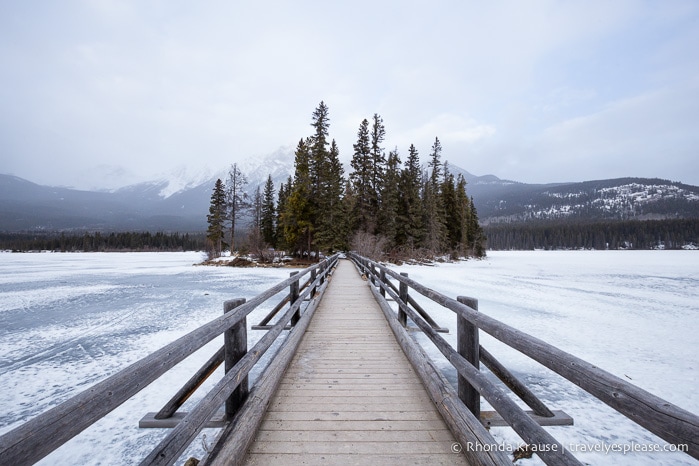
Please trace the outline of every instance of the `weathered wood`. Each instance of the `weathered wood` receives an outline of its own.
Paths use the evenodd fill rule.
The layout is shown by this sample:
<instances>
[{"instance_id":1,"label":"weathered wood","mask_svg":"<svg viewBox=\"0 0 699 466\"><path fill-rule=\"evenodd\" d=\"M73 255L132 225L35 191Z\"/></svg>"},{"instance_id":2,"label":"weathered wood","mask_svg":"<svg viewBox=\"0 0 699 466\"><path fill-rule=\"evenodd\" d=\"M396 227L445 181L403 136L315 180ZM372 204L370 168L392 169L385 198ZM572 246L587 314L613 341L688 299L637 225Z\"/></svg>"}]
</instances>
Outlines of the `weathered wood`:
<instances>
[{"instance_id":1,"label":"weathered wood","mask_svg":"<svg viewBox=\"0 0 699 466\"><path fill-rule=\"evenodd\" d=\"M225 373L229 372L247 353L247 327L246 318L243 318L232 327L224 332L224 356L225 362L224 367ZM247 396L249 391L248 380L247 374L240 382L237 387L226 400L225 405L225 413L227 419L232 419L235 413L239 408ZM225 301L223 305L224 310L224 314L229 312L245 303L245 298L239 298L231 300Z\"/></svg>"},{"instance_id":2,"label":"weathered wood","mask_svg":"<svg viewBox=\"0 0 699 466\"><path fill-rule=\"evenodd\" d=\"M386 270L381 270L380 273L380 282L384 284L388 283L387 282L385 271ZM380 290L381 295L385 298L385 291L383 287L381 287Z\"/></svg>"},{"instance_id":3,"label":"weathered wood","mask_svg":"<svg viewBox=\"0 0 699 466\"><path fill-rule=\"evenodd\" d=\"M180 455L184 452L188 445L204 427L214 413L225 401L280 334L293 315L300 311L300 307L306 295L310 294L310 288L307 288L275 324L273 329L269 330L230 370L185 417L156 447L141 463L141 466L150 465L169 465Z\"/></svg>"},{"instance_id":4,"label":"weathered wood","mask_svg":"<svg viewBox=\"0 0 699 466\"><path fill-rule=\"evenodd\" d=\"M290 298L290 294L288 294L260 321L260 323L256 326L262 327L266 326L271 320L285 305L289 303Z\"/></svg>"},{"instance_id":5,"label":"weathered wood","mask_svg":"<svg viewBox=\"0 0 699 466\"><path fill-rule=\"evenodd\" d=\"M417 311L419 315L429 323L435 331L442 333L449 333L449 329L442 327L435 321L432 318L414 299L412 296L408 295L407 303L411 305ZM387 286L394 290L394 292L400 295L399 289L387 279L386 284Z\"/></svg>"},{"instance_id":6,"label":"weathered wood","mask_svg":"<svg viewBox=\"0 0 699 466\"><path fill-rule=\"evenodd\" d=\"M138 428L174 428L187 416L188 412L177 412L167 418L156 418L157 413L149 412L139 421ZM205 424L204 428L222 428L226 426L228 422L225 415L225 411L222 409L215 413Z\"/></svg>"},{"instance_id":7,"label":"weathered wood","mask_svg":"<svg viewBox=\"0 0 699 466\"><path fill-rule=\"evenodd\" d=\"M699 460L699 416L685 410L621 379L573 355L475 310L398 273L386 267L386 274L395 278L429 299L453 311L492 336L528 356L572 382L638 424L670 443L676 445L687 445L689 455Z\"/></svg>"},{"instance_id":8,"label":"weathered wood","mask_svg":"<svg viewBox=\"0 0 699 466\"><path fill-rule=\"evenodd\" d=\"M329 282L323 280L317 290L317 297L311 303L297 324L288 336L270 363L261 375L250 393L248 401L239 411L236 416L220 434L216 442L205 458L200 462L200 466L239 464L253 440L272 397L276 391L281 379L292 359L300 342L327 287ZM328 275L324 273L321 278Z\"/></svg>"},{"instance_id":9,"label":"weathered wood","mask_svg":"<svg viewBox=\"0 0 699 466\"><path fill-rule=\"evenodd\" d=\"M574 419L562 410L552 410L552 416L541 416L532 411L525 411L526 414L536 423L541 426L569 426L574 425ZM508 422L496 411L482 411L480 417L481 421L486 428L495 427L500 427L509 426Z\"/></svg>"},{"instance_id":10,"label":"weathered wood","mask_svg":"<svg viewBox=\"0 0 699 466\"><path fill-rule=\"evenodd\" d=\"M543 418L550 417L554 417L555 413L548 408L538 397L504 366L490 353L480 345L479 350L480 361L509 388L536 413L537 416Z\"/></svg>"},{"instance_id":11,"label":"weathered wood","mask_svg":"<svg viewBox=\"0 0 699 466\"><path fill-rule=\"evenodd\" d=\"M421 319L416 320L415 311L405 306L406 311L426 335L452 364L456 369L458 374L464 377L502 416L508 423L527 443L537 445L537 455L547 464L581 465L582 464L564 449L562 445L536 423L501 390L486 378L483 374L461 355L433 329ZM376 291L375 295L379 301L379 295Z\"/></svg>"},{"instance_id":12,"label":"weathered wood","mask_svg":"<svg viewBox=\"0 0 699 466\"><path fill-rule=\"evenodd\" d=\"M220 365L224 360L224 347L221 347L185 384L166 404L158 413L154 415L154 419L163 420L171 417L197 389Z\"/></svg>"},{"instance_id":13,"label":"weathered wood","mask_svg":"<svg viewBox=\"0 0 699 466\"><path fill-rule=\"evenodd\" d=\"M458 397L457 393L420 346L408 334L388 304L373 287L370 287L393 333L408 359L415 370L450 430L456 439L463 448L462 451L470 465L504 465L512 462L505 453L494 449L487 448L488 451L477 452L475 448L465 448L466 445L472 445L489 446L497 443L481 423L464 405Z\"/></svg>"},{"instance_id":14,"label":"weathered wood","mask_svg":"<svg viewBox=\"0 0 699 466\"><path fill-rule=\"evenodd\" d=\"M438 451L447 454L449 465L463 464L465 457L450 452L454 440L394 338L366 283L352 269L352 265L345 261L336 270L339 281L334 281L323 299L294 359L271 404L250 451L255 455L263 448L269 452L284 452L288 457L299 451L307 452L302 462L308 464L327 457L328 447L345 457L336 464L386 464L386 457L392 455L390 464L413 464L417 455L434 454ZM411 434L425 432L426 443L412 442L408 448ZM332 366L346 377L329 375L326 371ZM291 442L280 440L291 434L300 437ZM268 465L270 460L256 455L256 460Z\"/></svg>"},{"instance_id":15,"label":"weathered wood","mask_svg":"<svg viewBox=\"0 0 699 466\"><path fill-rule=\"evenodd\" d=\"M467 360L475 369L479 370L480 366L478 328L459 315L457 318L457 352ZM457 379L459 397L465 404L470 411L478 418L480 417L480 394L464 377L459 374ZM478 309L478 300L474 298L464 296L460 296L456 299L461 303L465 304L477 311Z\"/></svg>"},{"instance_id":16,"label":"weathered wood","mask_svg":"<svg viewBox=\"0 0 699 466\"><path fill-rule=\"evenodd\" d=\"M399 298L402 303L407 303L409 296L408 286L401 281L399 288ZM399 307L398 314L398 321L403 328L407 327L407 315L401 306ZM408 277L408 273L401 273L402 276Z\"/></svg>"},{"instance_id":17,"label":"weathered wood","mask_svg":"<svg viewBox=\"0 0 699 466\"><path fill-rule=\"evenodd\" d=\"M291 283L290 288L290 305L294 305L299 298L299 283L300 282L296 281ZM296 325L300 318L300 310L292 316L291 321L292 326ZM299 272L291 272L291 277L295 276Z\"/></svg>"}]
</instances>

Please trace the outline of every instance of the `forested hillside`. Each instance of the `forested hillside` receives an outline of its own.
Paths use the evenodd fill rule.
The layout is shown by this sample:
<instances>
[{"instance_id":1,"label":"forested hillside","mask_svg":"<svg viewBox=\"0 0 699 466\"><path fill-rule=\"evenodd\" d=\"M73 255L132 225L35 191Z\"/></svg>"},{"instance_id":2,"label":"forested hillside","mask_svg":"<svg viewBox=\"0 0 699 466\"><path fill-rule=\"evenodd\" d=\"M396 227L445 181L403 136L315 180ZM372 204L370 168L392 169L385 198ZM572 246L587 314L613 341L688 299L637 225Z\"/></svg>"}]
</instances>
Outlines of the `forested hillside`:
<instances>
[{"instance_id":1,"label":"forested hillside","mask_svg":"<svg viewBox=\"0 0 699 466\"><path fill-rule=\"evenodd\" d=\"M666 219L668 220L585 222L564 221L550 222L525 222L489 225L484 227L489 249L500 250L565 249L668 249L695 248L699 247L699 219Z\"/></svg>"}]
</instances>

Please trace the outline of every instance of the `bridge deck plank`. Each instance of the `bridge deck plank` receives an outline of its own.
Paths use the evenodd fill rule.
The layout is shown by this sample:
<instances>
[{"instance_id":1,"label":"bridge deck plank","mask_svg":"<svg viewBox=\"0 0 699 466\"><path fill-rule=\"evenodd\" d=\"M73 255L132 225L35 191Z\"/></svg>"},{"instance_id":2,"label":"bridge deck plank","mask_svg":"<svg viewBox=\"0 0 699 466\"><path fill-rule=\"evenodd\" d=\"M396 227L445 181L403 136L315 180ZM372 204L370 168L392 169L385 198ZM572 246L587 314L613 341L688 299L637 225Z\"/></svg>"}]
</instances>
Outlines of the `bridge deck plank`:
<instances>
[{"instance_id":1,"label":"bridge deck plank","mask_svg":"<svg viewBox=\"0 0 699 466\"><path fill-rule=\"evenodd\" d=\"M454 439L395 339L383 315L366 284L349 261L340 261L334 277L274 398L246 458L247 465L322 464L364 464L374 466L378 464L466 464L464 456L451 452Z\"/></svg>"}]
</instances>

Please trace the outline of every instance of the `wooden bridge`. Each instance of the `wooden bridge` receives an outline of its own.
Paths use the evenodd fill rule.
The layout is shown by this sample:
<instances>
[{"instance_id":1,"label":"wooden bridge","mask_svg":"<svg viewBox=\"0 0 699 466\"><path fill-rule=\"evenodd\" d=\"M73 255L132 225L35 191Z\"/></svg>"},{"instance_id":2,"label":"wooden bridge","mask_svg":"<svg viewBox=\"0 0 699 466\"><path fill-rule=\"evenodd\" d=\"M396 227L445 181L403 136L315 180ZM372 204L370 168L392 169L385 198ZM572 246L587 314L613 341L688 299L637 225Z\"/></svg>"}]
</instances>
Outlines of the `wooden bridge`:
<instances>
[{"instance_id":1,"label":"wooden bridge","mask_svg":"<svg viewBox=\"0 0 699 466\"><path fill-rule=\"evenodd\" d=\"M170 429L167 435L140 464L146 465L183 463L182 454L204 427L220 427L218 437L199 465L264 464L463 464L494 465L511 464L512 459L498 448L487 427L509 424L546 464L582 464L541 426L571 424L573 420L561 411L551 410L479 343L478 331L485 331L576 384L669 443L686 446L687 453L699 460L699 418L590 364L478 312L477 300L465 297L449 298L377 263L352 254L352 262L334 256L291 277L250 300L236 299L224 303L224 315L184 336L84 392L0 437L0 456L4 464L33 464L68 441L217 336L224 335L224 344L159 412L149 413L139 422L142 427ZM416 301L411 290L456 312L457 349L452 347L439 334L448 330L439 327ZM420 328L454 366L460 378L455 390L405 328L410 324ZM248 349L246 316L260 304L276 296L282 299L254 329L267 331L257 343ZM220 364L225 364L225 376L187 413L177 412L185 401ZM251 388L248 383L248 374L277 339L282 343ZM479 365L486 365L509 389L532 409L524 412L503 389L484 376ZM481 397L485 398L497 411L480 412Z\"/></svg>"}]
</instances>

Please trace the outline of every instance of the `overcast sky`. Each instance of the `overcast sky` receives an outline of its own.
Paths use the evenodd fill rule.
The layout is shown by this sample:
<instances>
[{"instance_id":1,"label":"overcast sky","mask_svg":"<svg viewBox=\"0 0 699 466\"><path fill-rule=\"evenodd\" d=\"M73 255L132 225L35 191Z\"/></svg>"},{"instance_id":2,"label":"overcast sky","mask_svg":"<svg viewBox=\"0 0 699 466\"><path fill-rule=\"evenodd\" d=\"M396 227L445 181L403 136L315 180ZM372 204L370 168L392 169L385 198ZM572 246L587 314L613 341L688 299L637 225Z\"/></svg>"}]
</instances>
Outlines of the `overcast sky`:
<instances>
[{"instance_id":1,"label":"overcast sky","mask_svg":"<svg viewBox=\"0 0 699 466\"><path fill-rule=\"evenodd\" d=\"M330 136L337 140L343 161L349 161L360 121L377 113L383 117L387 133L385 149L397 147L404 160L410 143L414 143L425 162L435 136L443 143L443 158L477 175L491 174L523 182L579 181L627 176L658 177L699 185L699 4L696 0L630 1L463 1L216 1L0 0L0 171L43 184L91 187L100 184L111 187L154 178L174 169L226 169L230 164L260 158L311 134L311 114L321 99L330 107Z\"/></svg>"}]
</instances>

